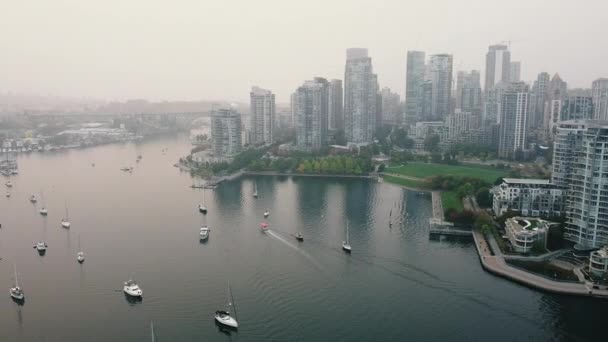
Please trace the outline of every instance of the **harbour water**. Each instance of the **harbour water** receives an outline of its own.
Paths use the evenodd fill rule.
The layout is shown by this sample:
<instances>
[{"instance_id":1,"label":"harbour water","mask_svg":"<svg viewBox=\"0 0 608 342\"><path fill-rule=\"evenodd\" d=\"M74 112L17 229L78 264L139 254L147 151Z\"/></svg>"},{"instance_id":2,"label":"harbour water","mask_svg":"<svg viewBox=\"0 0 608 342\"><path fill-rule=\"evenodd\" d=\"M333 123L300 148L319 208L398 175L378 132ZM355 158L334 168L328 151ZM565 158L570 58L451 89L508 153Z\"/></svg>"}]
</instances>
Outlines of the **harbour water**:
<instances>
[{"instance_id":1,"label":"harbour water","mask_svg":"<svg viewBox=\"0 0 608 342\"><path fill-rule=\"evenodd\" d=\"M194 182L189 174L171 166L192 147L183 135L142 142L112 145L53 153L18 155L20 175L12 177L11 198L0 198L0 286L7 294L0 302L0 341L150 341L149 321L153 320L158 341L465 341L482 340L505 341L590 341L603 336L606 302L593 299L558 296L539 292L491 275L483 271L470 238L428 239L428 220L431 215L431 197L362 179L348 179L309 177L244 177L205 192L209 215L203 216L196 210L204 190L188 188ZM238 332L224 332L214 324L213 313L226 305L228 280L231 285L240 327ZM13 261L16 265L26 297L23 307L13 302L7 292L12 283ZM129 301L121 291L122 283L131 276L138 281L144 293L142 302ZM340 251L347 219L350 227L351 256ZM209 241L202 243L198 240L199 227L206 222L211 229ZM50 246L43 258L31 246L42 238ZM70 230L61 227L65 200L69 206ZM81 266L76 260L78 235L87 259ZM37 211L43 204L50 210L45 219ZM259 228L260 222L268 222L270 230L264 234ZM403 223L388 224L391 207L395 222L402 218ZM253 183L257 182L259 198L253 199ZM297 242L293 234L303 232L304 242ZM32 193L40 200L34 205L28 201ZM134 166L132 174L119 169L126 166ZM268 209L271 216L265 220L262 213ZM137 164L136 155L144 156Z\"/></svg>"}]
</instances>

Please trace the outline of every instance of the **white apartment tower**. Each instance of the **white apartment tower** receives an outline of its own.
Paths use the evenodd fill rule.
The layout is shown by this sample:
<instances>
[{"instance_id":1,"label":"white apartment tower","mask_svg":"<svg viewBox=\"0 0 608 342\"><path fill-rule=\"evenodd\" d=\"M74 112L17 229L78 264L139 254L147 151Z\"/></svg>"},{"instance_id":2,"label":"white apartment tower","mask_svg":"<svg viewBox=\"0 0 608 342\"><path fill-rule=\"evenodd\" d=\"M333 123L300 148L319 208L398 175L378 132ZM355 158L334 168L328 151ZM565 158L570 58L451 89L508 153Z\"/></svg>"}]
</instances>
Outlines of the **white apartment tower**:
<instances>
[{"instance_id":1,"label":"white apartment tower","mask_svg":"<svg viewBox=\"0 0 608 342\"><path fill-rule=\"evenodd\" d=\"M483 91L487 92L500 82L510 82L511 66L511 57L507 45L490 45L486 57L485 87Z\"/></svg>"},{"instance_id":2,"label":"white apartment tower","mask_svg":"<svg viewBox=\"0 0 608 342\"><path fill-rule=\"evenodd\" d=\"M608 78L601 78L594 81L592 85L592 96L594 109L594 113L593 118L596 120L608 120Z\"/></svg>"},{"instance_id":3,"label":"white apartment tower","mask_svg":"<svg viewBox=\"0 0 608 342\"><path fill-rule=\"evenodd\" d=\"M275 125L275 95L269 90L268 90L255 86L251 88L250 97L251 130L250 139L250 143L254 145L269 145L274 142L273 137Z\"/></svg>"},{"instance_id":4,"label":"white apartment tower","mask_svg":"<svg viewBox=\"0 0 608 342\"><path fill-rule=\"evenodd\" d=\"M372 61L368 54L367 48L351 48L347 50L347 57L345 69L344 88L344 123L345 135L348 142L368 144L372 142L374 133L376 128L377 106L377 96L378 90L377 77L373 72Z\"/></svg>"},{"instance_id":5,"label":"white apartment tower","mask_svg":"<svg viewBox=\"0 0 608 342\"><path fill-rule=\"evenodd\" d=\"M241 115L236 110L232 109L223 109L215 110L211 116L211 126L212 150L215 158L220 159L229 159L241 152L242 144L242 130Z\"/></svg>"},{"instance_id":6,"label":"white apartment tower","mask_svg":"<svg viewBox=\"0 0 608 342\"><path fill-rule=\"evenodd\" d=\"M521 82L511 84L502 95L501 110L501 120L499 140L499 146L498 153L501 158L513 158L518 151L523 151L526 147L527 139L526 134L527 120L529 101L529 88L525 83Z\"/></svg>"}]
</instances>

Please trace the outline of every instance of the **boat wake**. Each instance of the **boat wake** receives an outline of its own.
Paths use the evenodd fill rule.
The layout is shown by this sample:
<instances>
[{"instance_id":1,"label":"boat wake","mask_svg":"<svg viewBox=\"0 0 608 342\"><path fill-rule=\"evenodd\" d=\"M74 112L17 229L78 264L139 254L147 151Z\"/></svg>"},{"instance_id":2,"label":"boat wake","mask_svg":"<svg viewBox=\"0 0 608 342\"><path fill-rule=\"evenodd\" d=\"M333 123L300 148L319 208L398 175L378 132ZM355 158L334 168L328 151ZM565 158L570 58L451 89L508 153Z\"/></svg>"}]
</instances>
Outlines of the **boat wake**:
<instances>
[{"instance_id":1,"label":"boat wake","mask_svg":"<svg viewBox=\"0 0 608 342\"><path fill-rule=\"evenodd\" d=\"M269 235L282 242L288 246L295 250L307 259L319 270L327 274L329 274L329 272L316 260L308 253L303 250L296 245L286 240L282 237L274 232L270 229L269 229L265 232Z\"/></svg>"}]
</instances>

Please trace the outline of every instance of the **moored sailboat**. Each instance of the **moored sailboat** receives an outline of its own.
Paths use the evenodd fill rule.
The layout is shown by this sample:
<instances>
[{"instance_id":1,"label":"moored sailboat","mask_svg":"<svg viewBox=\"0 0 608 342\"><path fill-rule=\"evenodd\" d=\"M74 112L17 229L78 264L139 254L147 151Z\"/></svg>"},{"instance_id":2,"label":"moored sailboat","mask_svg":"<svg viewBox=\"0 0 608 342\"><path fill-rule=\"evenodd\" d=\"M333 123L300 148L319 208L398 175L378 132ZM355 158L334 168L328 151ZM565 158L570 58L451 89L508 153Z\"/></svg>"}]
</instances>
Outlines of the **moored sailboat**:
<instances>
[{"instance_id":1,"label":"moored sailboat","mask_svg":"<svg viewBox=\"0 0 608 342\"><path fill-rule=\"evenodd\" d=\"M228 294L229 298L228 304L226 310L217 310L215 313L215 320L219 323L225 326L236 329L238 328L238 323L236 317L236 309L233 303L234 303L230 286L228 283ZM231 316L230 309L233 309L234 313L234 317Z\"/></svg>"}]
</instances>

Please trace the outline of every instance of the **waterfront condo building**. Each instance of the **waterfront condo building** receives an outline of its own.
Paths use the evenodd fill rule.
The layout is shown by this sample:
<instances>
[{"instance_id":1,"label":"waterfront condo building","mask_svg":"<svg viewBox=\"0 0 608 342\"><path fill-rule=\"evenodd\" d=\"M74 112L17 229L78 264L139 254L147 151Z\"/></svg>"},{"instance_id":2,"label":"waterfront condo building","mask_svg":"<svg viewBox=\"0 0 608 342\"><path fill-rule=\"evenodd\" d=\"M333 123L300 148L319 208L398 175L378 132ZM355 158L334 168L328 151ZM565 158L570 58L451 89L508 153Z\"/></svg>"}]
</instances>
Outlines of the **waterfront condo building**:
<instances>
[{"instance_id":1,"label":"waterfront condo building","mask_svg":"<svg viewBox=\"0 0 608 342\"><path fill-rule=\"evenodd\" d=\"M558 126L554 146L552 183L567 190L566 209L566 224L564 238L574 242L581 248L598 248L608 244L608 121L588 120L563 121Z\"/></svg>"},{"instance_id":2,"label":"waterfront condo building","mask_svg":"<svg viewBox=\"0 0 608 342\"><path fill-rule=\"evenodd\" d=\"M251 90L250 95L250 113L251 117L250 132L250 143L254 145L269 145L273 143L273 137L275 126L275 96L271 91L254 86Z\"/></svg>"},{"instance_id":3,"label":"waterfront condo building","mask_svg":"<svg viewBox=\"0 0 608 342\"><path fill-rule=\"evenodd\" d=\"M328 129L335 130L343 130L344 128L343 96L343 91L342 80L337 79L333 79L329 82L328 107Z\"/></svg>"},{"instance_id":4,"label":"waterfront condo building","mask_svg":"<svg viewBox=\"0 0 608 342\"><path fill-rule=\"evenodd\" d=\"M550 180L542 179L531 179L503 178L501 183L490 190L493 196L493 211L496 216L504 215L508 210L517 212L524 216L543 217L561 216L563 214L565 201L565 190L555 185L551 184Z\"/></svg>"},{"instance_id":5,"label":"waterfront condo building","mask_svg":"<svg viewBox=\"0 0 608 342\"><path fill-rule=\"evenodd\" d=\"M422 116L423 110L423 86L425 82L425 52L419 51L407 51L406 92L406 96L405 100L406 104L406 120L408 124L414 124L419 121L425 121Z\"/></svg>"},{"instance_id":6,"label":"waterfront condo building","mask_svg":"<svg viewBox=\"0 0 608 342\"><path fill-rule=\"evenodd\" d=\"M235 109L232 108L228 109L219 109L214 111L211 116L211 126L212 148L213 155L216 160L229 160L241 152L242 144L242 127L241 116Z\"/></svg>"},{"instance_id":7,"label":"waterfront condo building","mask_svg":"<svg viewBox=\"0 0 608 342\"><path fill-rule=\"evenodd\" d=\"M367 48L351 48L347 50L347 57L345 69L344 88L344 125L346 138L349 143L364 144L371 143L376 129L378 88L377 77L373 72L372 61L368 54Z\"/></svg>"},{"instance_id":8,"label":"waterfront condo building","mask_svg":"<svg viewBox=\"0 0 608 342\"><path fill-rule=\"evenodd\" d=\"M608 120L608 78L601 78L596 80L592 84L592 94L594 109L594 114L593 119L598 120Z\"/></svg>"}]
</instances>

